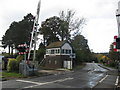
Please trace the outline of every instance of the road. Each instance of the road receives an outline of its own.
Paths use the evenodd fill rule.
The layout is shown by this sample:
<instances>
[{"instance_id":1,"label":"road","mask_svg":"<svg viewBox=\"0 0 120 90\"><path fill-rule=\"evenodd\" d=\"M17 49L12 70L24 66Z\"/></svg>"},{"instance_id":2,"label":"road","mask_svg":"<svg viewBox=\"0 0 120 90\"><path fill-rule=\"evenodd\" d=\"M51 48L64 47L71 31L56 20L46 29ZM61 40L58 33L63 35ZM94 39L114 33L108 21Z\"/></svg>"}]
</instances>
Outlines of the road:
<instances>
[{"instance_id":1,"label":"road","mask_svg":"<svg viewBox=\"0 0 120 90\"><path fill-rule=\"evenodd\" d=\"M87 63L85 67L79 70L75 70L70 72L65 73L46 76L42 77L30 78L20 79L10 80L2 82L2 87L5 88L15 88L19 89L32 88L115 88L115 86L117 79L117 74L115 70L111 69L105 69L99 66L98 64L94 63Z\"/></svg>"}]
</instances>

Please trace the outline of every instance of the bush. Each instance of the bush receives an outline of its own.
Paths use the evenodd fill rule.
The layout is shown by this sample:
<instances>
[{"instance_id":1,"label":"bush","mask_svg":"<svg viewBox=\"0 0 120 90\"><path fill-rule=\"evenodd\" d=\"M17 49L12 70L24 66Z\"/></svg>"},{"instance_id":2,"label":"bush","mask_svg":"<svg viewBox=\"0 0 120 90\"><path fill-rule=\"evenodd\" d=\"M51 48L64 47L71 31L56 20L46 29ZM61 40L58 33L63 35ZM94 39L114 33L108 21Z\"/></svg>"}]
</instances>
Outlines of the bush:
<instances>
[{"instance_id":1,"label":"bush","mask_svg":"<svg viewBox=\"0 0 120 90\"><path fill-rule=\"evenodd\" d=\"M18 67L17 60L13 58L9 58L8 60L7 69L8 72L18 71Z\"/></svg>"},{"instance_id":2,"label":"bush","mask_svg":"<svg viewBox=\"0 0 120 90\"><path fill-rule=\"evenodd\" d=\"M40 63L43 58L44 58L45 50L44 48L39 48L41 49L38 49L36 56L36 61L38 61Z\"/></svg>"},{"instance_id":3,"label":"bush","mask_svg":"<svg viewBox=\"0 0 120 90\"><path fill-rule=\"evenodd\" d=\"M15 58L8 58L7 70L8 72L19 71L19 64L22 59L23 61L23 55L18 55L15 60Z\"/></svg>"},{"instance_id":4,"label":"bush","mask_svg":"<svg viewBox=\"0 0 120 90\"><path fill-rule=\"evenodd\" d=\"M16 64L19 71L19 67L20 61L22 61L24 57L23 55L18 55L16 58L16 62L17 60Z\"/></svg>"},{"instance_id":5,"label":"bush","mask_svg":"<svg viewBox=\"0 0 120 90\"><path fill-rule=\"evenodd\" d=\"M116 63L114 62L109 62L111 63L107 65L110 67L115 67L116 65Z\"/></svg>"},{"instance_id":6,"label":"bush","mask_svg":"<svg viewBox=\"0 0 120 90\"><path fill-rule=\"evenodd\" d=\"M16 59L19 64L22 59L23 61L24 56L23 58L23 55L18 55L16 58Z\"/></svg>"}]
</instances>

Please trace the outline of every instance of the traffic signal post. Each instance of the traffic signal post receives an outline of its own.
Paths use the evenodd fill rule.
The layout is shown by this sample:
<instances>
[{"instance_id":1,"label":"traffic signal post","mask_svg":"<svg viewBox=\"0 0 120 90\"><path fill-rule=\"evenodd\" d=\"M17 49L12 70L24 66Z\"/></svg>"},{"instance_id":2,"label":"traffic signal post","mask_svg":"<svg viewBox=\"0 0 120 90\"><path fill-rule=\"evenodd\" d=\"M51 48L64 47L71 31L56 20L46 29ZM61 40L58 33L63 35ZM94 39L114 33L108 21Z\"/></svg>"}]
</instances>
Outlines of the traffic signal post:
<instances>
[{"instance_id":1,"label":"traffic signal post","mask_svg":"<svg viewBox=\"0 0 120 90\"><path fill-rule=\"evenodd\" d=\"M114 36L113 50L115 52L117 52L118 56L118 61L117 59L118 63L118 75L120 71L120 2L118 2L118 9L116 11L116 16L118 28L118 36Z\"/></svg>"},{"instance_id":2,"label":"traffic signal post","mask_svg":"<svg viewBox=\"0 0 120 90\"><path fill-rule=\"evenodd\" d=\"M118 36L114 36L114 41L113 46L114 44L113 50L116 52L120 52L120 2L118 2L118 9L116 11L116 16L118 28Z\"/></svg>"},{"instance_id":3,"label":"traffic signal post","mask_svg":"<svg viewBox=\"0 0 120 90\"><path fill-rule=\"evenodd\" d=\"M26 43L24 44L17 45L19 46L17 48L18 52L19 55L24 55L24 60L21 61L19 65L19 73L24 74L22 75L27 76L34 75L36 73L37 69L33 67L35 66L34 65L30 63L26 63L28 62L26 55L27 56L29 48Z\"/></svg>"},{"instance_id":4,"label":"traffic signal post","mask_svg":"<svg viewBox=\"0 0 120 90\"><path fill-rule=\"evenodd\" d=\"M27 70L26 57L27 52L28 53L27 49L28 50L26 42L25 44L22 44L18 45L17 49L18 51L19 56L20 55L24 55L24 61L23 59L21 63L20 61L19 69L19 73L20 73L26 76L29 74L27 74Z\"/></svg>"}]
</instances>

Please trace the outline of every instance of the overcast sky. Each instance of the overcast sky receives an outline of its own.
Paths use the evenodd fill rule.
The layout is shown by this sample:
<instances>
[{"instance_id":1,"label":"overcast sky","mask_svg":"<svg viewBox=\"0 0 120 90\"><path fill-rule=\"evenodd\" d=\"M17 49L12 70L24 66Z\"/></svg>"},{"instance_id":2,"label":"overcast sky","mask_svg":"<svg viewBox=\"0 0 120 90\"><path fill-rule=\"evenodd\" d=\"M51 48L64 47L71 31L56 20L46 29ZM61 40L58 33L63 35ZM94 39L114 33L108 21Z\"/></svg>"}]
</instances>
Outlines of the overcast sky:
<instances>
[{"instance_id":1,"label":"overcast sky","mask_svg":"<svg viewBox=\"0 0 120 90\"><path fill-rule=\"evenodd\" d=\"M115 14L116 10L118 7L118 1L120 0L42 0L41 6L40 17L39 23L40 23L46 19L53 16L58 16L59 11L64 10L71 9L76 11L76 16L79 17L83 17L87 19L86 26L85 25L82 31L82 35L84 35L87 40L88 38L88 44L91 50L92 48L94 52L108 52L110 44L113 42L113 38L116 34L117 36L117 23ZM29 13L31 13L34 15L36 15L36 11L38 2L40 0L0 0L0 39L1 41L1 37L5 34L5 31L9 28L10 24L14 21L19 21L23 19L23 16L25 16Z\"/></svg>"}]
</instances>

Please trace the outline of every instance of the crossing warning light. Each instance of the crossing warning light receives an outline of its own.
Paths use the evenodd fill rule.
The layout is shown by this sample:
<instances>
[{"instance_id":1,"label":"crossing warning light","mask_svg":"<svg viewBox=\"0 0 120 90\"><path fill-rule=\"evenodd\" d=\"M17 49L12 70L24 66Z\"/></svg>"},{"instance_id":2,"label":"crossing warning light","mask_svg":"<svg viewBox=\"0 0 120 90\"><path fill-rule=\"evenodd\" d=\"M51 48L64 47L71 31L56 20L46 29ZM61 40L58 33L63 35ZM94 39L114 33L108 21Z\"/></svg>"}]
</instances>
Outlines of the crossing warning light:
<instances>
[{"instance_id":1,"label":"crossing warning light","mask_svg":"<svg viewBox=\"0 0 120 90\"><path fill-rule=\"evenodd\" d=\"M118 52L120 51L120 37L114 36L113 49L113 51Z\"/></svg>"},{"instance_id":2,"label":"crossing warning light","mask_svg":"<svg viewBox=\"0 0 120 90\"><path fill-rule=\"evenodd\" d=\"M24 54L28 53L28 49L27 44L20 44L22 45L18 45L17 49L19 52L19 54Z\"/></svg>"}]
</instances>

